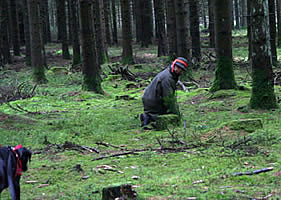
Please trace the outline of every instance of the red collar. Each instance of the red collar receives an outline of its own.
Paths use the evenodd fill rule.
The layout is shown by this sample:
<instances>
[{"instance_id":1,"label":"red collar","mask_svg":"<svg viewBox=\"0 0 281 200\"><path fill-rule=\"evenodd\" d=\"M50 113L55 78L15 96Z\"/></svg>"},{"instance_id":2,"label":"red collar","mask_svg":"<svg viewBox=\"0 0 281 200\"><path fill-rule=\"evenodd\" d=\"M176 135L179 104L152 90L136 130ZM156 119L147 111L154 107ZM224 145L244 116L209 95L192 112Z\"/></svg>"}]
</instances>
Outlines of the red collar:
<instances>
[{"instance_id":1,"label":"red collar","mask_svg":"<svg viewBox=\"0 0 281 200\"><path fill-rule=\"evenodd\" d=\"M15 154L17 159L17 168L15 176L15 179L17 176L21 176L22 174L22 163L18 154L16 150L20 149L21 147L22 149L22 145L17 145L16 147L12 148L12 150Z\"/></svg>"}]
</instances>

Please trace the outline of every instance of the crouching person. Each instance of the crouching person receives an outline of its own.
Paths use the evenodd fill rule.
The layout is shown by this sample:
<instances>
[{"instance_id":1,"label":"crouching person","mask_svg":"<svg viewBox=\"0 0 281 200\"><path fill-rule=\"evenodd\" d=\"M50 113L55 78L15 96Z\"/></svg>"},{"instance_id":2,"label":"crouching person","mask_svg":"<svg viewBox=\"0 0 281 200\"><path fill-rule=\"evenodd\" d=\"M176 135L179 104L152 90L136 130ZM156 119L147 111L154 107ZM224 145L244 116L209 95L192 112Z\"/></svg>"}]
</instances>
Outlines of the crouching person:
<instances>
[{"instance_id":1,"label":"crouching person","mask_svg":"<svg viewBox=\"0 0 281 200\"><path fill-rule=\"evenodd\" d=\"M178 58L174 60L172 64L167 68L158 74L147 87L144 92L142 99L143 104L144 108L144 113L140 115L141 125L143 127L145 127L152 122L156 120L159 115L170 114L175 114L180 115L178 105L177 105L175 93L176 89L176 85L180 75L181 75L187 70L188 64L188 60L182 57L178 57Z\"/></svg>"}]
</instances>

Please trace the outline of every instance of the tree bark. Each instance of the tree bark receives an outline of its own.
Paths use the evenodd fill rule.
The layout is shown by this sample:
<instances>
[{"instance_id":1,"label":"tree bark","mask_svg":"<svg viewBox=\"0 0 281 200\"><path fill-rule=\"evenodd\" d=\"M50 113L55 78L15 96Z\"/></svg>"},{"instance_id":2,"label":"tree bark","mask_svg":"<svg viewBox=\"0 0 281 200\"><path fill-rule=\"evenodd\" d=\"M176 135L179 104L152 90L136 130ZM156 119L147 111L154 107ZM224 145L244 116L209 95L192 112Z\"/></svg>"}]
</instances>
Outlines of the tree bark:
<instances>
[{"instance_id":1,"label":"tree bark","mask_svg":"<svg viewBox=\"0 0 281 200\"><path fill-rule=\"evenodd\" d=\"M133 58L132 43L131 24L131 18L129 4L129 0L121 0L121 6L122 24L122 45L123 49L122 56L122 60L123 64L132 64L134 63Z\"/></svg>"},{"instance_id":2,"label":"tree bark","mask_svg":"<svg viewBox=\"0 0 281 200\"><path fill-rule=\"evenodd\" d=\"M270 36L271 52L271 56L272 64L273 66L277 66L277 58L276 41L276 22L275 17L276 19L275 13L276 9L275 8L275 0L268 0L269 18L269 24Z\"/></svg>"},{"instance_id":3,"label":"tree bark","mask_svg":"<svg viewBox=\"0 0 281 200\"><path fill-rule=\"evenodd\" d=\"M106 38L106 42L108 46L111 46L112 42L111 43L110 30L110 22L109 24L110 10L109 12L110 8L110 5L109 0L103 0L104 5L104 9L105 29Z\"/></svg>"},{"instance_id":4,"label":"tree bark","mask_svg":"<svg viewBox=\"0 0 281 200\"><path fill-rule=\"evenodd\" d=\"M2 65L7 64L11 64L12 62L10 51L10 47L8 37L8 30L9 16L7 12L8 8L8 4L7 0L1 0L0 3L0 20L1 18L0 25L0 49L2 57Z\"/></svg>"},{"instance_id":5,"label":"tree bark","mask_svg":"<svg viewBox=\"0 0 281 200\"><path fill-rule=\"evenodd\" d=\"M175 30L176 30L176 17L174 0L167 0L166 5L167 3L167 31L168 41L169 53L168 51L169 56L173 59L177 56L177 34Z\"/></svg>"},{"instance_id":6,"label":"tree bark","mask_svg":"<svg viewBox=\"0 0 281 200\"><path fill-rule=\"evenodd\" d=\"M155 14L155 23L157 28L156 30L156 34L158 46L158 57L167 55L167 42L165 24L164 5L164 3L160 0L154 0Z\"/></svg>"},{"instance_id":7,"label":"tree bark","mask_svg":"<svg viewBox=\"0 0 281 200\"><path fill-rule=\"evenodd\" d=\"M108 52L107 54L108 46L107 39L106 24L105 9L104 5L105 7L104 1L108 1L106 0L99 0L99 8L101 20L101 30L103 41L102 39L103 45L103 51L104 49L103 56L103 63L106 63L108 60Z\"/></svg>"},{"instance_id":8,"label":"tree bark","mask_svg":"<svg viewBox=\"0 0 281 200\"><path fill-rule=\"evenodd\" d=\"M96 53L98 66L100 66L105 63L106 54L105 51L105 41L104 43L105 37L103 37L102 25L100 7L100 1L98 0L94 0L93 8L94 18L95 35L96 41Z\"/></svg>"},{"instance_id":9,"label":"tree bark","mask_svg":"<svg viewBox=\"0 0 281 200\"><path fill-rule=\"evenodd\" d=\"M177 44L177 56L186 57L188 57L187 34L187 30L185 22L185 14L186 16L188 12L185 8L184 0L175 0L176 21L176 26Z\"/></svg>"},{"instance_id":10,"label":"tree bark","mask_svg":"<svg viewBox=\"0 0 281 200\"><path fill-rule=\"evenodd\" d=\"M209 16L209 46L210 48L214 48L215 46L215 37L214 22L214 2L212 0L208 0Z\"/></svg>"},{"instance_id":11,"label":"tree bark","mask_svg":"<svg viewBox=\"0 0 281 200\"><path fill-rule=\"evenodd\" d=\"M8 18L12 21L10 21L11 29L11 39L12 39L14 55L16 56L20 56L20 51L19 34L19 29L17 8L17 4L16 0L9 0L9 13L10 17Z\"/></svg>"},{"instance_id":12,"label":"tree bark","mask_svg":"<svg viewBox=\"0 0 281 200\"><path fill-rule=\"evenodd\" d=\"M117 22L116 7L116 0L112 0L111 3L112 1L112 18L113 28L112 35L113 43L117 45L118 43L117 27Z\"/></svg>"},{"instance_id":13,"label":"tree bark","mask_svg":"<svg viewBox=\"0 0 281 200\"><path fill-rule=\"evenodd\" d=\"M31 60L33 71L33 76L34 80L38 83L44 83L47 81L45 77L44 68L44 64L42 52L42 40L41 36L40 17L40 0L28 0L28 11L29 15L30 31L31 52Z\"/></svg>"},{"instance_id":14,"label":"tree bark","mask_svg":"<svg viewBox=\"0 0 281 200\"><path fill-rule=\"evenodd\" d=\"M234 0L234 7L235 21L235 27L236 29L240 29L240 18L239 15L240 17L239 12L239 7L238 0Z\"/></svg>"},{"instance_id":15,"label":"tree bark","mask_svg":"<svg viewBox=\"0 0 281 200\"><path fill-rule=\"evenodd\" d=\"M277 25L278 33L278 38L277 36L278 40L277 38L278 42L278 47L281 47L281 0L276 0L277 2L277 17L278 27Z\"/></svg>"},{"instance_id":16,"label":"tree bark","mask_svg":"<svg viewBox=\"0 0 281 200\"><path fill-rule=\"evenodd\" d=\"M57 4L57 9L58 27L59 27L58 30L60 30L59 32L62 45L62 55L63 59L70 59L70 56L68 46L68 36L67 32L66 17L66 9L65 0L57 0L58 6Z\"/></svg>"},{"instance_id":17,"label":"tree bark","mask_svg":"<svg viewBox=\"0 0 281 200\"><path fill-rule=\"evenodd\" d=\"M192 57L198 61L200 60L201 56L200 39L200 31L199 22L198 5L198 1L196 0L190 0L190 14L191 26L192 28L190 32L191 32L192 44Z\"/></svg>"},{"instance_id":18,"label":"tree bark","mask_svg":"<svg viewBox=\"0 0 281 200\"><path fill-rule=\"evenodd\" d=\"M251 0L247 0L247 28L248 44L248 61L250 61L252 57L252 33L251 35L252 29L252 24L251 9Z\"/></svg>"},{"instance_id":19,"label":"tree bark","mask_svg":"<svg viewBox=\"0 0 281 200\"><path fill-rule=\"evenodd\" d=\"M211 88L210 91L213 92L223 89L235 89L237 86L235 81L233 68L232 61L232 17L231 13L232 7L232 1L227 1L222 4L222 0L214 0L215 16L215 20L216 52L217 61L216 68L215 79Z\"/></svg>"},{"instance_id":20,"label":"tree bark","mask_svg":"<svg viewBox=\"0 0 281 200\"><path fill-rule=\"evenodd\" d=\"M247 26L247 0L241 0L242 14L241 26L244 28Z\"/></svg>"},{"instance_id":21,"label":"tree bark","mask_svg":"<svg viewBox=\"0 0 281 200\"><path fill-rule=\"evenodd\" d=\"M29 28L30 26L28 13L29 12L24 12L24 17L23 15L24 21L24 29L25 35L24 33L25 37L25 63L27 66L31 66L31 54L30 37L30 30ZM26 11L28 10L27 1L28 0L23 0L23 9Z\"/></svg>"},{"instance_id":22,"label":"tree bark","mask_svg":"<svg viewBox=\"0 0 281 200\"><path fill-rule=\"evenodd\" d=\"M250 107L254 109L269 109L276 108L277 104L275 95L274 90L274 83L272 67L270 59L271 59L270 42L270 34L268 29L263 27L268 27L269 25L268 1L258 0L254 1L251 1L252 33L251 31L253 48L252 61L252 76L253 80L252 87L252 93L250 101Z\"/></svg>"},{"instance_id":23,"label":"tree bark","mask_svg":"<svg viewBox=\"0 0 281 200\"><path fill-rule=\"evenodd\" d=\"M84 90L93 91L102 94L103 92L101 85L100 68L97 64L96 58L96 54L94 44L93 20L93 7L92 0L80 0L80 8L81 32L82 50L82 54L83 60L82 58L83 68L83 83L82 87Z\"/></svg>"},{"instance_id":24,"label":"tree bark","mask_svg":"<svg viewBox=\"0 0 281 200\"><path fill-rule=\"evenodd\" d=\"M77 8L78 10L78 4L77 0L71 0L69 1L70 5L70 11L71 9L70 16L70 21L72 28L72 46L73 50L72 63L73 66L77 65L81 63L81 57L80 46L79 29L79 22Z\"/></svg>"}]
</instances>

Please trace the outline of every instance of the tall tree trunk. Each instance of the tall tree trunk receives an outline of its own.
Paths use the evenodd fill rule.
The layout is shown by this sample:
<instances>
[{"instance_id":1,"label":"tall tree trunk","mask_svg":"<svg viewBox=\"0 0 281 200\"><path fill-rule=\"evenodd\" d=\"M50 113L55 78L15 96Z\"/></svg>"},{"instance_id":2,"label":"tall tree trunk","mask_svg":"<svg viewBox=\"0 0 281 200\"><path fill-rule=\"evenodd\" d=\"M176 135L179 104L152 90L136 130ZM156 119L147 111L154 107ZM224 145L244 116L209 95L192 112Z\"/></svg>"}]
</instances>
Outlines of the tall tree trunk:
<instances>
[{"instance_id":1,"label":"tall tree trunk","mask_svg":"<svg viewBox=\"0 0 281 200\"><path fill-rule=\"evenodd\" d=\"M253 80L252 89L252 93L250 101L250 107L254 109L269 109L277 107L276 98L274 91L274 83L272 67L270 60L271 59L270 44L270 34L268 29L263 27L269 27L268 10L268 1L257 0L255 1L251 1L252 31L251 33L252 35L253 52L252 57L252 74Z\"/></svg>"},{"instance_id":2,"label":"tall tree trunk","mask_svg":"<svg viewBox=\"0 0 281 200\"><path fill-rule=\"evenodd\" d=\"M58 27L59 27L61 40L62 46L62 55L63 59L70 59L70 56L68 46L67 28L66 19L66 9L65 0L57 0L58 5L57 6Z\"/></svg>"},{"instance_id":3,"label":"tall tree trunk","mask_svg":"<svg viewBox=\"0 0 281 200\"><path fill-rule=\"evenodd\" d=\"M281 0L276 0L277 2L277 17L278 27L277 25L278 29L278 38L277 36L278 40L277 38L278 42L278 47L281 47Z\"/></svg>"},{"instance_id":4,"label":"tall tree trunk","mask_svg":"<svg viewBox=\"0 0 281 200\"><path fill-rule=\"evenodd\" d=\"M211 88L210 91L214 92L223 89L235 89L237 86L235 81L233 68L232 61L232 17L231 13L232 7L232 1L227 1L222 4L222 0L214 0L215 12L215 20L216 52L217 61L216 68L215 79Z\"/></svg>"},{"instance_id":5,"label":"tall tree trunk","mask_svg":"<svg viewBox=\"0 0 281 200\"><path fill-rule=\"evenodd\" d=\"M12 39L14 55L16 56L20 56L20 51L19 34L19 28L17 12L17 1L15 0L9 0L9 12L10 16L11 34L11 39Z\"/></svg>"},{"instance_id":6,"label":"tall tree trunk","mask_svg":"<svg viewBox=\"0 0 281 200\"><path fill-rule=\"evenodd\" d=\"M235 21L235 27L236 29L240 29L240 20L239 15L240 17L239 12L239 7L238 0L234 0L234 7Z\"/></svg>"},{"instance_id":7,"label":"tall tree trunk","mask_svg":"<svg viewBox=\"0 0 281 200\"><path fill-rule=\"evenodd\" d=\"M42 25L41 23L42 31L43 35L42 36L43 42L45 45L48 41L49 42L48 28L49 22L48 24L49 19L48 6L49 5L45 3L48 1L44 0L41 0L40 3L40 13L41 21Z\"/></svg>"},{"instance_id":8,"label":"tall tree trunk","mask_svg":"<svg viewBox=\"0 0 281 200\"><path fill-rule=\"evenodd\" d=\"M10 51L10 49L8 37L8 30L9 16L7 12L8 8L8 4L7 0L1 0L0 3L0 15L1 13L0 20L0 42L1 48L0 48L2 56L2 64L11 64L12 62Z\"/></svg>"},{"instance_id":9,"label":"tall tree trunk","mask_svg":"<svg viewBox=\"0 0 281 200\"><path fill-rule=\"evenodd\" d=\"M78 8L78 4L77 0L69 0L71 12L70 13L70 20L69 20L72 25L72 46L73 50L72 63L73 66L77 65L81 63L80 43L79 34L79 22L77 8Z\"/></svg>"},{"instance_id":10,"label":"tall tree trunk","mask_svg":"<svg viewBox=\"0 0 281 200\"><path fill-rule=\"evenodd\" d=\"M130 64L134 63L133 58L132 43L131 24L131 18L129 4L129 0L121 0L121 6L122 24L122 45L123 49L122 56L122 62L125 64Z\"/></svg>"},{"instance_id":11,"label":"tall tree trunk","mask_svg":"<svg viewBox=\"0 0 281 200\"><path fill-rule=\"evenodd\" d=\"M47 81L45 77L44 68L44 64L42 52L42 43L40 21L40 0L28 0L28 11L29 15L30 31L31 52L31 59L33 71L33 77L36 82L40 83L44 83Z\"/></svg>"},{"instance_id":12,"label":"tall tree trunk","mask_svg":"<svg viewBox=\"0 0 281 200\"><path fill-rule=\"evenodd\" d=\"M105 37L103 37L102 24L101 18L100 13L101 15L100 8L100 1L98 0L94 0L93 8L94 18L95 35L96 41L96 46L97 52L96 50L97 56L97 60L98 66L100 66L105 63L106 54L105 51L105 41L104 43Z\"/></svg>"},{"instance_id":13,"label":"tall tree trunk","mask_svg":"<svg viewBox=\"0 0 281 200\"><path fill-rule=\"evenodd\" d=\"M104 1L108 1L106 0L99 0L99 8L101 20L101 30L103 41L102 39L103 43L104 51L103 60L104 58L103 63L104 63L108 61L108 55L107 51L108 49L107 38L106 25L105 8Z\"/></svg>"},{"instance_id":14,"label":"tall tree trunk","mask_svg":"<svg viewBox=\"0 0 281 200\"><path fill-rule=\"evenodd\" d=\"M190 12L191 26L192 28L190 32L191 32L192 42L192 56L194 59L195 57L197 61L199 61L201 56L200 39L200 31L199 22L198 5L198 1L196 0L190 0Z\"/></svg>"},{"instance_id":15,"label":"tall tree trunk","mask_svg":"<svg viewBox=\"0 0 281 200\"><path fill-rule=\"evenodd\" d=\"M112 21L113 25L112 36L113 42L114 44L118 44L118 40L117 29L117 22L116 7L116 0L112 0Z\"/></svg>"},{"instance_id":16,"label":"tall tree trunk","mask_svg":"<svg viewBox=\"0 0 281 200\"><path fill-rule=\"evenodd\" d=\"M209 16L209 47L214 48L215 46L215 37L214 22L214 2L212 0L208 0Z\"/></svg>"},{"instance_id":17,"label":"tall tree trunk","mask_svg":"<svg viewBox=\"0 0 281 200\"><path fill-rule=\"evenodd\" d=\"M135 21L136 36L136 40L137 42L141 42L142 40L142 23L141 25L142 21L142 13L143 15L141 6L142 4L142 0L134 0L135 2L134 6L135 12L135 19L136 23Z\"/></svg>"},{"instance_id":18,"label":"tall tree trunk","mask_svg":"<svg viewBox=\"0 0 281 200\"><path fill-rule=\"evenodd\" d=\"M111 46L111 42L112 43L111 41L110 32L110 23L109 21L110 13L109 9L110 11L110 5L109 0L103 0L104 6L104 13L105 25L106 41L107 45Z\"/></svg>"},{"instance_id":19,"label":"tall tree trunk","mask_svg":"<svg viewBox=\"0 0 281 200\"><path fill-rule=\"evenodd\" d=\"M93 20L92 22L93 17L92 0L80 0L80 4L81 36L82 45L83 69L83 89L90 91L94 91L94 92L102 94L103 92L101 85L100 68L97 64L96 58L96 54L94 44Z\"/></svg>"},{"instance_id":20,"label":"tall tree trunk","mask_svg":"<svg viewBox=\"0 0 281 200\"><path fill-rule=\"evenodd\" d=\"M276 41L276 22L275 17L276 19L275 13L276 9L275 8L275 0L268 0L269 18L270 35L271 53L272 65L275 66L277 65L277 58Z\"/></svg>"},{"instance_id":21,"label":"tall tree trunk","mask_svg":"<svg viewBox=\"0 0 281 200\"><path fill-rule=\"evenodd\" d=\"M252 58L252 33L251 35L252 29L252 24L251 9L251 0L247 0L247 28L248 44L248 60L249 62Z\"/></svg>"},{"instance_id":22,"label":"tall tree trunk","mask_svg":"<svg viewBox=\"0 0 281 200\"><path fill-rule=\"evenodd\" d=\"M154 23L150 20L152 20L152 9L151 11L152 4L151 0L141 0L140 3L141 12L140 17L141 41L141 46L147 48L152 41L153 31L152 23Z\"/></svg>"},{"instance_id":23,"label":"tall tree trunk","mask_svg":"<svg viewBox=\"0 0 281 200\"><path fill-rule=\"evenodd\" d=\"M31 54L30 37L30 28L29 28L30 26L28 13L29 12L24 12L24 17L23 15L24 20L24 24L25 40L25 63L27 66L31 66ZM28 10L27 1L28 0L23 0L23 7L25 11L27 11Z\"/></svg>"},{"instance_id":24,"label":"tall tree trunk","mask_svg":"<svg viewBox=\"0 0 281 200\"><path fill-rule=\"evenodd\" d=\"M156 33L158 45L158 57L167 55L167 42L165 24L164 5L164 3L160 0L154 0L155 14L155 22L157 29L156 28Z\"/></svg>"},{"instance_id":25,"label":"tall tree trunk","mask_svg":"<svg viewBox=\"0 0 281 200\"><path fill-rule=\"evenodd\" d=\"M207 19L206 18L207 14L206 10L207 10L205 2L205 0L201 0L200 2L201 6L202 17L203 19L203 23L205 30L207 27Z\"/></svg>"},{"instance_id":26,"label":"tall tree trunk","mask_svg":"<svg viewBox=\"0 0 281 200\"><path fill-rule=\"evenodd\" d=\"M73 38L72 33L73 33L72 26L72 22L70 21L71 15L70 17L71 13L71 9L70 2L72 0L66 0L67 6L66 12L67 10L66 17L66 21L68 29L68 41L72 41L73 40L72 36Z\"/></svg>"},{"instance_id":27,"label":"tall tree trunk","mask_svg":"<svg viewBox=\"0 0 281 200\"><path fill-rule=\"evenodd\" d=\"M241 26L244 28L247 26L247 0L241 0L242 14Z\"/></svg>"},{"instance_id":28,"label":"tall tree trunk","mask_svg":"<svg viewBox=\"0 0 281 200\"><path fill-rule=\"evenodd\" d=\"M184 0L175 0L176 19L176 25L177 43L177 56L188 57L187 38L187 30L185 22L185 16L187 13L188 12L185 8Z\"/></svg>"},{"instance_id":29,"label":"tall tree trunk","mask_svg":"<svg viewBox=\"0 0 281 200\"><path fill-rule=\"evenodd\" d=\"M177 55L177 34L175 30L176 30L176 17L174 0L167 0L166 5L167 3L167 31L168 39L169 55L173 60Z\"/></svg>"}]
</instances>

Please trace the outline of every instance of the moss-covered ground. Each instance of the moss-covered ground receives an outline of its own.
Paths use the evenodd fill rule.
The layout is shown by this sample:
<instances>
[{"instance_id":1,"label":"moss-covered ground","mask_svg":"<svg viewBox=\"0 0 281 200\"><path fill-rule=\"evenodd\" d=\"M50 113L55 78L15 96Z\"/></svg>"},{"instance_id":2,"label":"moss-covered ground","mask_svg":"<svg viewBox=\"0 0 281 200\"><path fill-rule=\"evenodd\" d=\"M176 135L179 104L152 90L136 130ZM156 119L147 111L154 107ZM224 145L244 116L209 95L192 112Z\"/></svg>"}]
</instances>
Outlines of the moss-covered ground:
<instances>
[{"instance_id":1,"label":"moss-covered ground","mask_svg":"<svg viewBox=\"0 0 281 200\"><path fill-rule=\"evenodd\" d=\"M145 131L141 129L138 116L142 111L141 97L144 89L153 75L168 65L167 58L157 58L156 46L150 49L134 48L136 61L140 66L129 66L130 71L139 76L136 81L129 83L118 76L109 78L110 71L106 64L102 66L104 72L102 85L105 95L82 91L81 87L82 79L81 72L73 72L68 69L61 72L46 71L47 84L38 85L32 98L20 99L10 102L10 106L4 103L0 105L0 142L2 146L22 144L34 152L27 172L23 174L21 181L22 199L79 199L83 200L94 199L101 199L102 188L112 185L128 183L133 185L138 194L138 199L162 200L175 199L281 199L281 110L251 110L247 107L251 94L251 86L250 65L246 62L247 50L234 42L234 65L236 82L244 90L227 90L212 94L208 91L214 76L213 61L204 58L198 69L192 69L192 75L198 85L190 85L188 93L178 89L177 96L183 120L178 127L171 127L163 131ZM0 70L0 85L5 88L22 83L28 87L32 87L31 69L22 66L17 72L9 66ZM231 129L226 125L235 119L262 119L263 127L251 132ZM234 173L252 171L272 167L273 171L251 175L233 176ZM120 61L121 48L110 48L109 53L113 62ZM1 195L0 199L10 199L9 191L5 190ZM275 92L278 99L281 94L281 86L275 85ZM131 154L113 157L105 157L113 154L130 152L125 150L130 150ZM91 151L93 148L99 152ZM239 40L245 36L239 36ZM54 61L52 68L56 66Z\"/></svg>"}]
</instances>

